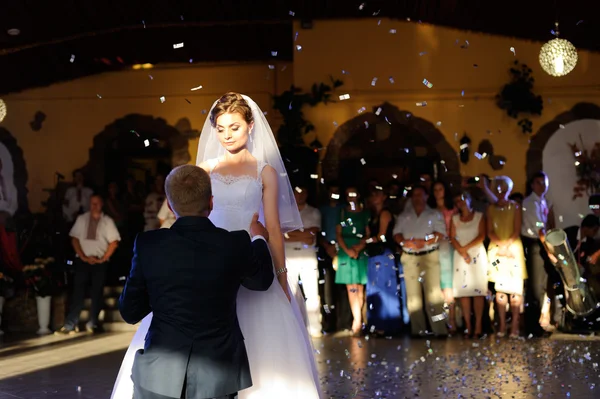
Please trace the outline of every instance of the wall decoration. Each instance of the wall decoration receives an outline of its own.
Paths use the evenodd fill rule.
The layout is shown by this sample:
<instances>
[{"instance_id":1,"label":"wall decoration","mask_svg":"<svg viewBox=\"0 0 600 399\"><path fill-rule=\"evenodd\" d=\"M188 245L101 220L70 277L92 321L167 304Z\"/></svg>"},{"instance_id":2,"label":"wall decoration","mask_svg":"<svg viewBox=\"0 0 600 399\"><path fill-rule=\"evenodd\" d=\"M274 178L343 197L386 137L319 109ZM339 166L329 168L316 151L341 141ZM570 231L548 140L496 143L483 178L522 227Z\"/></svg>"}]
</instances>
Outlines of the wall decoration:
<instances>
[{"instance_id":1,"label":"wall decoration","mask_svg":"<svg viewBox=\"0 0 600 399\"><path fill-rule=\"evenodd\" d=\"M581 145L575 144L569 144L574 157L577 176L577 180L573 190L573 199L592 195L600 192L600 142L595 143L591 151L589 151L584 147L583 140L580 133L579 140Z\"/></svg>"},{"instance_id":2,"label":"wall decoration","mask_svg":"<svg viewBox=\"0 0 600 399\"><path fill-rule=\"evenodd\" d=\"M460 147L459 156L461 163L466 164L469 162L470 154L470 149L471 139L467 136L466 132L465 132L459 143Z\"/></svg>"},{"instance_id":3,"label":"wall decoration","mask_svg":"<svg viewBox=\"0 0 600 399\"><path fill-rule=\"evenodd\" d=\"M274 102L273 107L283 116L283 122L277 133L278 142L282 147L291 146L304 145L303 138L304 135L314 130L314 125L305 119L302 110L305 105L313 107L321 103L325 104L335 101L331 99L333 90L342 86L342 81L331 77L331 81L330 85L322 83L313 85L310 93L301 93L302 90L292 85L290 89L277 96L273 97Z\"/></svg>"},{"instance_id":4,"label":"wall decoration","mask_svg":"<svg viewBox=\"0 0 600 399\"><path fill-rule=\"evenodd\" d=\"M523 64L518 68L519 62L515 59L514 66L510 68L511 82L505 85L502 90L496 97L498 107L505 110L510 117L517 119L520 114L541 115L543 108L543 98L539 95L535 95L532 90L533 89L534 79L532 75L532 71L527 65ZM532 121L525 116L517 123L521 128L523 133L532 133Z\"/></svg>"},{"instance_id":5,"label":"wall decoration","mask_svg":"<svg viewBox=\"0 0 600 399\"><path fill-rule=\"evenodd\" d=\"M30 126L33 131L39 131L42 129L42 125L46 118L46 116L43 112L39 111L37 111L34 116L34 120L30 122Z\"/></svg>"},{"instance_id":6,"label":"wall decoration","mask_svg":"<svg viewBox=\"0 0 600 399\"><path fill-rule=\"evenodd\" d=\"M487 159L489 164L493 170L502 170L506 162L506 158L500 155L496 155L494 149L493 144L488 140L486 139L481 141L478 147L478 159Z\"/></svg>"},{"instance_id":7,"label":"wall decoration","mask_svg":"<svg viewBox=\"0 0 600 399\"><path fill-rule=\"evenodd\" d=\"M175 127L183 136L188 138L189 139L196 138L200 137L200 131L192 128L190 120L187 118L182 118L180 119L179 119L175 126Z\"/></svg>"}]
</instances>

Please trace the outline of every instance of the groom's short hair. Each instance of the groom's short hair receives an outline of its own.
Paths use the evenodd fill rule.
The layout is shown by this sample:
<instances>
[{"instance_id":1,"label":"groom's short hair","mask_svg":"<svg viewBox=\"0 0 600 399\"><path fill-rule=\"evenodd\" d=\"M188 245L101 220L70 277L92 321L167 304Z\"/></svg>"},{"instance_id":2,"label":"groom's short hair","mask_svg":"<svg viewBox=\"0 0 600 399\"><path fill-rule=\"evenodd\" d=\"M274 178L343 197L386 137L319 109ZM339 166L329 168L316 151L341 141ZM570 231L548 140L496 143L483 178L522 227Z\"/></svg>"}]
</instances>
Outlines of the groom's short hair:
<instances>
[{"instance_id":1,"label":"groom's short hair","mask_svg":"<svg viewBox=\"0 0 600 399\"><path fill-rule=\"evenodd\" d=\"M192 216L197 216L209 210L209 206L212 195L211 183L208 173L199 167L192 165L184 165L174 168L168 175L165 182L165 190L167 198L172 210L177 217Z\"/></svg>"}]
</instances>

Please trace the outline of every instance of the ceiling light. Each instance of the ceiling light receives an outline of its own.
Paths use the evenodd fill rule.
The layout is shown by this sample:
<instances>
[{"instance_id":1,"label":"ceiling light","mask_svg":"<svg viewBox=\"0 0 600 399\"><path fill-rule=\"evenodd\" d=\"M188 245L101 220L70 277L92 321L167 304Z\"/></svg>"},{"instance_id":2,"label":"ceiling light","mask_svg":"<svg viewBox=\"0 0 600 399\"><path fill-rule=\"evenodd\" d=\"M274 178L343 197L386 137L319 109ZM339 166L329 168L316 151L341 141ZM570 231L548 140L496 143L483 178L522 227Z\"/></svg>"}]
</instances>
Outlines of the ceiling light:
<instances>
[{"instance_id":1,"label":"ceiling light","mask_svg":"<svg viewBox=\"0 0 600 399\"><path fill-rule=\"evenodd\" d=\"M20 30L16 28L12 28L7 31L8 34L12 36L18 36L20 34Z\"/></svg>"},{"instance_id":2,"label":"ceiling light","mask_svg":"<svg viewBox=\"0 0 600 399\"><path fill-rule=\"evenodd\" d=\"M539 58L540 64L542 67L549 75L557 77L564 76L571 72L576 66L578 59L577 50L573 44L565 39L561 39L557 37L544 44L540 51ZM558 23L556 23L556 29L555 33L558 37Z\"/></svg>"}]
</instances>

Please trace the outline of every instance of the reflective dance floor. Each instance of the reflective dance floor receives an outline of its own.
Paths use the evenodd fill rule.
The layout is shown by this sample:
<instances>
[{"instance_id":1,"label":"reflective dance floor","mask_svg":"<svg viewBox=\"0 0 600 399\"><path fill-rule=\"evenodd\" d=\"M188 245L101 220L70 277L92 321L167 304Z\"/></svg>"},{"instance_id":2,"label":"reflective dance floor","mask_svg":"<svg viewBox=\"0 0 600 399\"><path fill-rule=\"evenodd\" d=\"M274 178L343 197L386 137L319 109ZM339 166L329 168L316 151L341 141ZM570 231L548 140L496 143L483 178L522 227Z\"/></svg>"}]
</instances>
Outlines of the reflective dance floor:
<instances>
[{"instance_id":1,"label":"reflective dance floor","mask_svg":"<svg viewBox=\"0 0 600 399\"><path fill-rule=\"evenodd\" d=\"M353 338L341 336L328 336L315 340L315 347L325 398L573 398L600 398L600 339L592 335L584 336L556 334L549 338L526 338L516 341L488 337L480 340L465 340L458 336L447 340L398 338ZM31 399L54 397L63 399L80 398L109 398L113 382L132 333L117 333L90 335L84 333L69 337L27 337L7 335L0 342L0 399L26 398Z\"/></svg>"}]
</instances>

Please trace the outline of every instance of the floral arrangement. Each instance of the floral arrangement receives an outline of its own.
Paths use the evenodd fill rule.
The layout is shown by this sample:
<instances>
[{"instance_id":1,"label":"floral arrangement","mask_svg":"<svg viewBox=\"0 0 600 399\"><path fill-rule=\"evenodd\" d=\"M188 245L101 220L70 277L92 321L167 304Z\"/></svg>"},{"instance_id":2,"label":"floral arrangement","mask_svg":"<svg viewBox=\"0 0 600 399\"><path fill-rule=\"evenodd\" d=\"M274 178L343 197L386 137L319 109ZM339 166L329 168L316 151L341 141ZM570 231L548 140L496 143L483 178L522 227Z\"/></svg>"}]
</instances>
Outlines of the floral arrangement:
<instances>
[{"instance_id":1,"label":"floral arrangement","mask_svg":"<svg viewBox=\"0 0 600 399\"><path fill-rule=\"evenodd\" d=\"M573 187L574 192L573 199L584 196L584 194L589 195L600 192L600 143L596 143L590 152L587 150L578 148L577 144L570 144L570 146L575 158L576 171L578 179L574 188Z\"/></svg>"},{"instance_id":2,"label":"floral arrangement","mask_svg":"<svg viewBox=\"0 0 600 399\"><path fill-rule=\"evenodd\" d=\"M13 295L14 291L14 280L9 276L1 272L0 273L0 297L6 297L4 298L10 297Z\"/></svg>"},{"instance_id":3,"label":"floral arrangement","mask_svg":"<svg viewBox=\"0 0 600 399\"><path fill-rule=\"evenodd\" d=\"M33 265L28 265L24 266L23 271L24 278L26 285L34 290L36 295L42 297L49 296L55 294L61 286L60 280L56 278L52 270L52 265L56 262L54 258L51 257L47 258L36 258Z\"/></svg>"}]
</instances>

